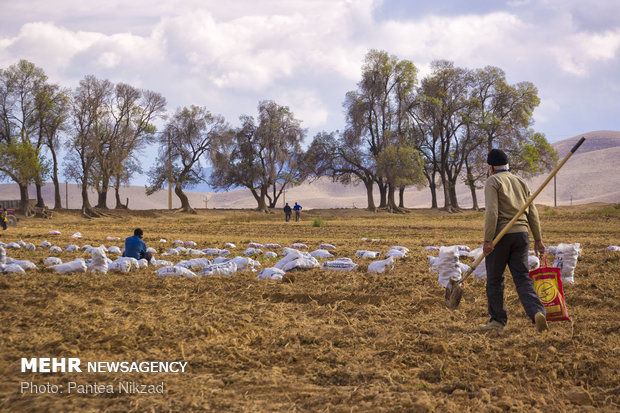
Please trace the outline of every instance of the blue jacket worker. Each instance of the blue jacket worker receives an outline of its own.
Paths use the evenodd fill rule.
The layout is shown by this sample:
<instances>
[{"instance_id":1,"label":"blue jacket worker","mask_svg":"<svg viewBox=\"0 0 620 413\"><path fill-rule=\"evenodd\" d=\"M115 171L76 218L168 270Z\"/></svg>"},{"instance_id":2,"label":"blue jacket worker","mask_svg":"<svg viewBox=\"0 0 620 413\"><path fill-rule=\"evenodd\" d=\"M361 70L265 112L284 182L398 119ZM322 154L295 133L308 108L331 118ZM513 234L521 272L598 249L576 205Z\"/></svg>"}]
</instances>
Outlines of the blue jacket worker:
<instances>
[{"instance_id":1,"label":"blue jacket worker","mask_svg":"<svg viewBox=\"0 0 620 413\"><path fill-rule=\"evenodd\" d=\"M135 228L133 236L126 238L125 243L125 251L123 255L125 257L130 257L138 259L138 260L144 258L150 262L152 258L152 254L146 251L146 243L142 240L143 232L141 228Z\"/></svg>"},{"instance_id":2,"label":"blue jacket worker","mask_svg":"<svg viewBox=\"0 0 620 413\"><path fill-rule=\"evenodd\" d=\"M302 209L301 205L300 205L296 202L293 208L295 212L295 220L298 221L299 221L300 217L300 214Z\"/></svg>"}]
</instances>

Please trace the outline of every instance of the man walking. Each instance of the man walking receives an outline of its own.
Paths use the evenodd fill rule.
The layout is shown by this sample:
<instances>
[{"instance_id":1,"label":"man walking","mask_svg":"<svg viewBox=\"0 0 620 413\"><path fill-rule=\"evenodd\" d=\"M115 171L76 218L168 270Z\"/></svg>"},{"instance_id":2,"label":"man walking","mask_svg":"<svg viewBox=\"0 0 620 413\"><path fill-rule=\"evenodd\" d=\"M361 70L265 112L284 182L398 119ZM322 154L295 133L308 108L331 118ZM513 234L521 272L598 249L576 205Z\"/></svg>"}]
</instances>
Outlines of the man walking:
<instances>
[{"instance_id":1,"label":"man walking","mask_svg":"<svg viewBox=\"0 0 620 413\"><path fill-rule=\"evenodd\" d=\"M6 209L1 206L0 207L1 209L2 207L2 212L0 212L0 222L2 226L3 230L7 230L7 223L8 221Z\"/></svg>"},{"instance_id":2,"label":"man walking","mask_svg":"<svg viewBox=\"0 0 620 413\"><path fill-rule=\"evenodd\" d=\"M483 330L502 330L508 321L503 299L504 287L504 270L508 264L521 303L527 315L536 324L536 329L540 332L548 329L544 308L533 286L533 281L529 278L528 259L529 244L528 227L533 234L535 242L534 248L537 253L543 255L545 248L542 239L537 209L533 203L493 248L492 240L509 222L527 201L531 193L525 181L510 172L507 155L499 149L492 149L489 153L487 159L490 175L485 184L485 222L483 251L487 255L485 260L487 276L486 289L490 319L489 323L479 326Z\"/></svg>"},{"instance_id":3,"label":"man walking","mask_svg":"<svg viewBox=\"0 0 620 413\"><path fill-rule=\"evenodd\" d=\"M295 221L298 222L300 218L300 214L302 209L301 205L300 205L296 202L293 208L295 212Z\"/></svg>"},{"instance_id":4,"label":"man walking","mask_svg":"<svg viewBox=\"0 0 620 413\"><path fill-rule=\"evenodd\" d=\"M285 214L285 222L289 222L289 221L291 217L292 210L288 203L287 202L283 209Z\"/></svg>"}]
</instances>

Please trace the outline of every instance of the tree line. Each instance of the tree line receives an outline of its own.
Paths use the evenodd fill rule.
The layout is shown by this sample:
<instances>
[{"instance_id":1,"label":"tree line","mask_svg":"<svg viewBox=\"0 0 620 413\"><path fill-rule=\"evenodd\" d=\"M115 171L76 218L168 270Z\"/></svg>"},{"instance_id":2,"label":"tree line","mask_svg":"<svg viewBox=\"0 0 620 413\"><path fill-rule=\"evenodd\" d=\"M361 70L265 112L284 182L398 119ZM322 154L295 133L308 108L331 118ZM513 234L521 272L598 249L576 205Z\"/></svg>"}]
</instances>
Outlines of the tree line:
<instances>
[{"instance_id":1,"label":"tree line","mask_svg":"<svg viewBox=\"0 0 620 413\"><path fill-rule=\"evenodd\" d=\"M19 185L22 212L28 214L28 185L35 184L38 206L44 206L40 188L47 178L54 183L54 208L62 208L58 175L61 168L65 176L81 185L82 214L95 217L108 208L108 192L114 190L116 208L126 208L119 195L120 187L129 183L134 174L146 172L149 178L147 195L172 184L184 211L194 212L184 191L202 181L219 190L242 187L249 189L256 201L258 210L266 211L275 207L285 188L325 175L345 184L362 183L366 189L368 210L383 208L393 211L404 211L404 192L407 187L430 188L433 209L438 207L438 192L443 195L443 208L452 211L460 209L455 188L459 180L470 187L474 208L478 207L476 191L487 177L486 155L492 147L501 147L510 157L512 170L529 176L552 168L558 157L544 135L531 129L533 112L540 102L536 88L530 81L510 85L503 70L492 66L474 70L457 67L450 61L434 61L429 74L420 80L414 62L389 55L386 51L370 50L366 55L357 89L347 93L342 104L347 119L342 131L323 131L315 135L305 151L302 147L307 132L289 108L268 100L258 102L258 116L240 115L238 127L233 127L222 117L201 106L182 107L168 114L165 97L156 92L86 75L73 90L50 82L42 69L25 60L0 71L0 177ZM149 145L158 145L158 155L153 168L142 171L140 153ZM90 188L97 192L97 205L91 205L87 195ZM67 152L62 163L57 155L62 147ZM379 192L378 206L373 191L376 186ZM164 124L160 131L154 125Z\"/></svg>"}]
</instances>

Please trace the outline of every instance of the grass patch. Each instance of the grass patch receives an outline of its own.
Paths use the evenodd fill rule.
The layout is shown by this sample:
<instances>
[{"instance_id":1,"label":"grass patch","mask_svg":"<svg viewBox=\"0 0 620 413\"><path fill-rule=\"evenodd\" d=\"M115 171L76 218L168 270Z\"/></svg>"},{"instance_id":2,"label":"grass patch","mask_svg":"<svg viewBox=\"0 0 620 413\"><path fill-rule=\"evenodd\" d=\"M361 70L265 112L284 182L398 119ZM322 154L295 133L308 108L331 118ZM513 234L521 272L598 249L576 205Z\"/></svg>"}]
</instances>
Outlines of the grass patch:
<instances>
[{"instance_id":1,"label":"grass patch","mask_svg":"<svg viewBox=\"0 0 620 413\"><path fill-rule=\"evenodd\" d=\"M620 204L615 204L607 206L596 210L590 211L589 210L588 214L595 215L620 215Z\"/></svg>"},{"instance_id":2,"label":"grass patch","mask_svg":"<svg viewBox=\"0 0 620 413\"><path fill-rule=\"evenodd\" d=\"M543 213L547 216L557 216L558 214L558 212L554 209L548 207L544 209Z\"/></svg>"},{"instance_id":3,"label":"grass patch","mask_svg":"<svg viewBox=\"0 0 620 413\"><path fill-rule=\"evenodd\" d=\"M319 217L315 217L313 220L313 227L323 227L326 225L326 221L323 218Z\"/></svg>"}]
</instances>

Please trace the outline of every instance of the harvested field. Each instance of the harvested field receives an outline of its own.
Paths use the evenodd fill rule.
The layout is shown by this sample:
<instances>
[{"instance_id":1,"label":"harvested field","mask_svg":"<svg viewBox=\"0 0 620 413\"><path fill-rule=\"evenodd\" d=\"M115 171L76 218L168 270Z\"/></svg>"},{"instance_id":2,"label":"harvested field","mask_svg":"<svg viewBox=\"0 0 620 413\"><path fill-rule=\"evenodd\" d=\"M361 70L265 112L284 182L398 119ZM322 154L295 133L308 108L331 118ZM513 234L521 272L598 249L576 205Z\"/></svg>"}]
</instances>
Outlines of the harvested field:
<instances>
[{"instance_id":1,"label":"harvested field","mask_svg":"<svg viewBox=\"0 0 620 413\"><path fill-rule=\"evenodd\" d=\"M617 205L596 205L559 208L539 207L546 246L579 242L584 250L575 269L575 285L564 285L571 322L552 323L549 333L538 334L526 318L511 281L506 282L507 327L502 333L481 334L476 326L487 321L484 282L469 280L460 308L452 313L443 306L443 290L429 271L425 246L464 244L476 249L481 243L483 219L482 212L447 213L419 209L403 215L371 214L362 210L311 210L297 223L284 223L282 216L243 211L199 211L198 215L175 214L166 211L112 212L118 216L86 221L73 212L57 213L53 220L28 219L0 234L4 243L21 240L39 245L44 239L64 248L67 244L120 245L122 241L106 241L106 236L126 237L138 226L144 229L146 243L164 253L175 239L196 241L199 248L220 247L228 241L238 245L232 254L241 254L249 242L289 244L302 241L314 251L322 241L337 245L336 257L353 257L359 248L386 252L391 245L407 246L412 253L396 262L395 270L383 275L366 273L367 261L354 259L361 266L351 274L316 270L295 273L289 282L257 280L254 272L240 272L232 277L156 278L152 268L126 273L58 275L42 267L49 250L7 250L9 257L32 260L41 269L22 275L0 274L1 315L0 412L66 411L153 412L184 411L411 411L418 412L493 411L620 411L620 315L620 252L605 252L607 245L620 245L620 210ZM83 366L89 361L187 361L185 374L113 373L20 373L21 357L79 357ZM148 384L164 383L164 394L67 393L68 382L114 384L126 381ZM63 394L20 393L20 382L63 385ZM60 256L65 262L83 254L63 252ZM326 222L324 227L313 227L313 218L319 216ZM264 269L278 260L258 258ZM85 236L76 242L69 237L78 230ZM376 243L362 241L362 237L382 240ZM51 229L62 231L62 235L48 235ZM165 246L158 244L160 237L169 240Z\"/></svg>"}]
</instances>

